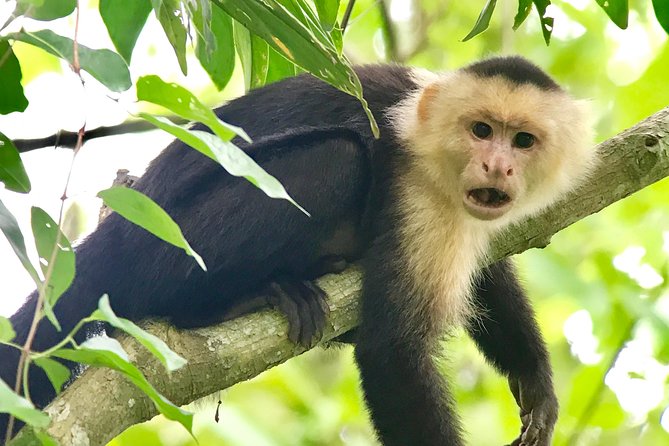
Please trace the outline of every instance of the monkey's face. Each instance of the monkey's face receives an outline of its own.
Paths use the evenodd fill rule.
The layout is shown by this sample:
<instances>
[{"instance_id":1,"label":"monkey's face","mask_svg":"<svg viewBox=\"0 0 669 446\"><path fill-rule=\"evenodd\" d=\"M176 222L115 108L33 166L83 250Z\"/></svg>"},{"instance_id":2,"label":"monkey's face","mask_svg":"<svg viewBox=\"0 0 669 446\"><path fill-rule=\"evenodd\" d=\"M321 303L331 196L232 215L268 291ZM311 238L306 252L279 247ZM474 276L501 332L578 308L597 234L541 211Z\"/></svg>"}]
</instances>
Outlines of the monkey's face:
<instances>
[{"instance_id":1,"label":"monkey's face","mask_svg":"<svg viewBox=\"0 0 669 446\"><path fill-rule=\"evenodd\" d=\"M544 90L530 84L515 84L501 77L481 78L460 71L441 76L424 87L414 98L414 113L407 116L394 115L400 133L409 145L423 176L435 190L468 216L483 221L496 221L496 226L519 220L546 207L561 197L578 183L591 166L594 152L590 147L591 128L582 103L573 99L561 90Z\"/></svg>"}]
</instances>

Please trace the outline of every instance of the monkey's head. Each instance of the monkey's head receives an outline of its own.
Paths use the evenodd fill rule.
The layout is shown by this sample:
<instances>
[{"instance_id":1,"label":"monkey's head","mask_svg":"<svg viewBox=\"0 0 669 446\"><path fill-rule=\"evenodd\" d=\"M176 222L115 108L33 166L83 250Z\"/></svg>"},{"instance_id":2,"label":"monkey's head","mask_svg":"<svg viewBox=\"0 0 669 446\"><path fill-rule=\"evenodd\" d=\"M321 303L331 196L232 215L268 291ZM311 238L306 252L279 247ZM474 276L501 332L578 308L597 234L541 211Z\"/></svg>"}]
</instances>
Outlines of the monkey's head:
<instances>
[{"instance_id":1,"label":"monkey's head","mask_svg":"<svg viewBox=\"0 0 669 446\"><path fill-rule=\"evenodd\" d=\"M413 117L394 115L400 127L400 135L407 143L431 188L449 198L456 208L477 220L494 221L501 224L517 221L548 206L577 185L593 164L592 131L586 105L572 98L540 69L519 57L489 59L429 80L413 99Z\"/></svg>"}]
</instances>

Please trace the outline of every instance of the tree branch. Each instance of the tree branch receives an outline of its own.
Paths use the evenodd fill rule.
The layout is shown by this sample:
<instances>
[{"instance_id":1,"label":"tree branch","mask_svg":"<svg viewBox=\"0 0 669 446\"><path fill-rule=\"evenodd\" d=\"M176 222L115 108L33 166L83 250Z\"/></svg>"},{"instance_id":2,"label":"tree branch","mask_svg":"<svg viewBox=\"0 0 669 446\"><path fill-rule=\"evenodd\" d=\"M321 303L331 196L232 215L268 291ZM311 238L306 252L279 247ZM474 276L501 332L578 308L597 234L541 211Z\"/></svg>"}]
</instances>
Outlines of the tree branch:
<instances>
[{"instance_id":1,"label":"tree branch","mask_svg":"<svg viewBox=\"0 0 669 446\"><path fill-rule=\"evenodd\" d=\"M170 347L190 361L185 367L168 376L157 360L131 340L123 339L123 345L157 389L176 404L185 404L252 377L304 351L287 340L287 321L276 312L268 310L206 328L186 331L178 330L164 323L147 322L147 328L168 343ZM541 215L507 232L494 243L491 259L495 260L534 247L545 247L553 234L576 221L669 175L669 108L666 108L630 129L601 144L598 148L600 163L591 178L582 188ZM156 410L144 395L118 374L106 369L89 369L46 409L54 421L48 432L62 444L83 443L101 446L131 425L147 420L156 415ZM358 321L358 298L362 273L354 267L341 274L324 276L318 283L328 293L331 312L323 339L327 341L355 327ZM12 444L26 444L36 441L30 429L24 429Z\"/></svg>"}]
</instances>

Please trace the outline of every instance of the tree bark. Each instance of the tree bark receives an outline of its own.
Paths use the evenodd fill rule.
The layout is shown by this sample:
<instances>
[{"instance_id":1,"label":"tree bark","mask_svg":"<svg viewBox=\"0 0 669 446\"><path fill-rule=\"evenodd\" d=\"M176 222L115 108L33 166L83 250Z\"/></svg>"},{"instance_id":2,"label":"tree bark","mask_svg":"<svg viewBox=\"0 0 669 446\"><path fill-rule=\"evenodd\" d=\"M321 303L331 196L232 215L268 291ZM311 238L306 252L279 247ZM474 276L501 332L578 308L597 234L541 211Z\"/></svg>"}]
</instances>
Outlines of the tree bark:
<instances>
[{"instance_id":1,"label":"tree bark","mask_svg":"<svg viewBox=\"0 0 669 446\"><path fill-rule=\"evenodd\" d=\"M122 339L123 346L157 390L177 404L182 405L252 377L303 352L287 339L287 322L278 312L267 310L210 327L186 331L178 330L164 323L148 322L144 327L166 341L173 350L188 360L187 366L168 375L156 359L130 339ZM669 175L669 108L666 108L635 126L597 146L599 163L589 180L578 190L540 215L506 232L494 243L491 255L493 261L535 247L545 247L555 233L578 220L599 210ZM65 391L46 410L54 421L47 432L62 444L103 445L131 425L147 420L157 414L155 407L143 394L119 374L107 369L89 369ZM354 267L341 274L324 276L317 282L329 296L330 314L323 338L324 342L346 332L358 324L361 271ZM36 441L31 429L24 429L11 444L31 444Z\"/></svg>"}]
</instances>

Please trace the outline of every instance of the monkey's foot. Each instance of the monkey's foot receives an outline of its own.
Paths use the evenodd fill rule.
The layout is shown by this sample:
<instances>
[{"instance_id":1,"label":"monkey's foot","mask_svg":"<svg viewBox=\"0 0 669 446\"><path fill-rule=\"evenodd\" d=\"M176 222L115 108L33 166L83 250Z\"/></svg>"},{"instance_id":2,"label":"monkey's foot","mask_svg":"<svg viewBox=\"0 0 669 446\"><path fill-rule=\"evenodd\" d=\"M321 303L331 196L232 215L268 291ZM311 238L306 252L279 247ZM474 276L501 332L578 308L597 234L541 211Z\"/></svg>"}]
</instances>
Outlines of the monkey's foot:
<instances>
[{"instance_id":1,"label":"monkey's foot","mask_svg":"<svg viewBox=\"0 0 669 446\"><path fill-rule=\"evenodd\" d=\"M280 281L272 282L269 286L269 303L286 315L289 323L288 336L290 340L307 348L313 347L322 337L327 315L329 314L329 308L326 302L326 293L310 281L294 280L292 281Z\"/></svg>"},{"instance_id":2,"label":"monkey's foot","mask_svg":"<svg viewBox=\"0 0 669 446\"><path fill-rule=\"evenodd\" d=\"M522 424L520 436L512 442L510 446L550 446L553 430L557 419L558 403L551 387L546 385L546 381L536 377L532 379L509 377L509 385L520 409L520 416Z\"/></svg>"}]
</instances>

